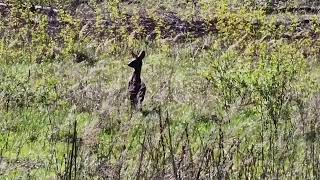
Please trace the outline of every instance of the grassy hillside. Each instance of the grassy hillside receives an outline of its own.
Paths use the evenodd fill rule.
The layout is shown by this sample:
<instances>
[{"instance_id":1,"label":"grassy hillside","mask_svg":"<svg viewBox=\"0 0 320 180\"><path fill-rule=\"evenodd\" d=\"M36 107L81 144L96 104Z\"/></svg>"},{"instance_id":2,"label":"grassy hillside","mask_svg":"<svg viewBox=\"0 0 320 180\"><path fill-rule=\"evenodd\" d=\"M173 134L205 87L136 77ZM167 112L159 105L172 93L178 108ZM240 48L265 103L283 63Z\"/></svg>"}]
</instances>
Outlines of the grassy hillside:
<instances>
[{"instance_id":1,"label":"grassy hillside","mask_svg":"<svg viewBox=\"0 0 320 180\"><path fill-rule=\"evenodd\" d=\"M311 8L316 9L318 4L311 2L293 1L289 3L278 2L273 4L266 1L228 1L224 0L194 1L134 1L52 1L2 1L7 6L0 6L0 179L293 179L319 179L320 166L319 117L320 98L319 93L320 68L319 17ZM147 90L142 112L131 111L126 89L133 70L127 66L133 51L146 50L146 55L142 69L142 78L146 84ZM54 9L44 9L51 5Z\"/></svg>"}]
</instances>

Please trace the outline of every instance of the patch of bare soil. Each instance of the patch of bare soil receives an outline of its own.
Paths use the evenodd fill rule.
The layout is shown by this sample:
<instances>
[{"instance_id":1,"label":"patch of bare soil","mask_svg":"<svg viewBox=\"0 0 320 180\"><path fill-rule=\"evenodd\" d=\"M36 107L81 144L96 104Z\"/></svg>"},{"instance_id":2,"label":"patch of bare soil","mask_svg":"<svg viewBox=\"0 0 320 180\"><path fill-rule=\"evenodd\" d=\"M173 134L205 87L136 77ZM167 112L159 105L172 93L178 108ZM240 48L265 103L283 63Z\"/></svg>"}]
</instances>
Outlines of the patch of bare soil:
<instances>
[{"instance_id":1,"label":"patch of bare soil","mask_svg":"<svg viewBox=\"0 0 320 180\"><path fill-rule=\"evenodd\" d=\"M110 17L106 16L100 18L99 22L104 28L99 30L95 27L96 21L96 11L87 3L79 3L71 8L75 9L71 13L73 17L81 22L81 35L90 36L98 38L114 38L121 40L123 33L132 35L138 39L144 39L147 41L151 41L158 37L164 39L169 39L175 42L182 42L196 38L204 37L209 34L216 34L220 31L216 28L217 19L205 19L199 18L190 20L186 20L179 16L177 13L164 10L160 8L152 15L147 13L143 8L137 13L123 13L118 19L111 19ZM282 17L284 13L290 13L303 16L298 23L298 27L290 35L286 34L281 35L280 38L303 38L302 34L307 34L315 36L315 32L309 28L312 24L313 18L307 15L317 15L320 11L320 7L316 6L305 6L292 7L282 6L268 6L264 11L271 16L280 14L280 19L277 25L279 27L283 25L286 28L290 28L294 22L287 20L284 21ZM58 37L62 29L68 24L72 26L72 23L59 19L58 16L61 10L49 7L35 6L35 13L40 13L48 16L48 32L51 36ZM1 17L6 17L10 11L11 6L4 3L0 3L0 7ZM260 22L248 22L259 27ZM119 29L125 30L120 33Z\"/></svg>"}]
</instances>

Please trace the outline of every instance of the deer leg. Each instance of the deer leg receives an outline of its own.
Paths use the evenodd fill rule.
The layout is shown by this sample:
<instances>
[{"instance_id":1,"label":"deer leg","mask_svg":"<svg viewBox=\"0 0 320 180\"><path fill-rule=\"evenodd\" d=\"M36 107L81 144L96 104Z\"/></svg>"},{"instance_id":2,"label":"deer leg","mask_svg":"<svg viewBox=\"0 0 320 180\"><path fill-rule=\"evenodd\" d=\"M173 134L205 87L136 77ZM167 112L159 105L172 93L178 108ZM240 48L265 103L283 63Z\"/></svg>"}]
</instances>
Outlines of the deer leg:
<instances>
[{"instance_id":1,"label":"deer leg","mask_svg":"<svg viewBox=\"0 0 320 180\"><path fill-rule=\"evenodd\" d=\"M146 89L144 86L143 89L142 87L137 95L138 105L139 110L141 111L142 109L142 102L143 102L146 90Z\"/></svg>"},{"instance_id":2,"label":"deer leg","mask_svg":"<svg viewBox=\"0 0 320 180\"><path fill-rule=\"evenodd\" d=\"M135 109L137 104L137 96L136 98L137 94L131 93L130 96L130 101L132 109Z\"/></svg>"}]
</instances>

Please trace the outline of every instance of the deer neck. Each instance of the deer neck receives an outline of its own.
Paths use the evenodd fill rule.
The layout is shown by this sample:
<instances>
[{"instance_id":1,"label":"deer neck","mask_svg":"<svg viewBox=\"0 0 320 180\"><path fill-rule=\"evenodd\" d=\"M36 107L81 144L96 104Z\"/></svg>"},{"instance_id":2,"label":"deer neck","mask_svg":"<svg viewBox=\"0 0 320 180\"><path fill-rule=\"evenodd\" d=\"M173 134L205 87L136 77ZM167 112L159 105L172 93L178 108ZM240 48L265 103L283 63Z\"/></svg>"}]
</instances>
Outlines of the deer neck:
<instances>
[{"instance_id":1,"label":"deer neck","mask_svg":"<svg viewBox=\"0 0 320 180\"><path fill-rule=\"evenodd\" d=\"M133 73L131 81L137 82L141 82L141 69L135 69L134 73Z\"/></svg>"}]
</instances>

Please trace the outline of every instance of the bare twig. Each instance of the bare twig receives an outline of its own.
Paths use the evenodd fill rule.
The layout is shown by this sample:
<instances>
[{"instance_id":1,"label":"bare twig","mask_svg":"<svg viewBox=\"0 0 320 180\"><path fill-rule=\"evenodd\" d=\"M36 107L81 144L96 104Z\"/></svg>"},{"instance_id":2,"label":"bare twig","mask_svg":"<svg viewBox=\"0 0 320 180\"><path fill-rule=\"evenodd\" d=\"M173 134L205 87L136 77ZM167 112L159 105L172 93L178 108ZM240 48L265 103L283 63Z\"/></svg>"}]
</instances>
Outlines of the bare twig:
<instances>
[{"instance_id":1,"label":"bare twig","mask_svg":"<svg viewBox=\"0 0 320 180\"><path fill-rule=\"evenodd\" d=\"M166 111L166 121L168 128L169 144L170 153L171 159L173 170L174 175L176 180L178 180L179 179L177 171L177 167L175 163L173 148L172 141L172 137L170 127L170 121L168 111Z\"/></svg>"}]
</instances>

